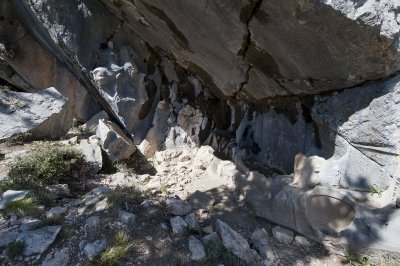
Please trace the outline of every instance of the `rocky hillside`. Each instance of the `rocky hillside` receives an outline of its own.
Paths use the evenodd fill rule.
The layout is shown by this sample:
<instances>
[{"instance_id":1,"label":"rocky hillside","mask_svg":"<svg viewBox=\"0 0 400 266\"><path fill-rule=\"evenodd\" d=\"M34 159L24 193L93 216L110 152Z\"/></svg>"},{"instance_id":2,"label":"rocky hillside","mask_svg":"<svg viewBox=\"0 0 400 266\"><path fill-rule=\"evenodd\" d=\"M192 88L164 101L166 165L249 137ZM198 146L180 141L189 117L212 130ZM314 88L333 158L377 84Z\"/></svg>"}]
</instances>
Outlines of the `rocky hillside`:
<instances>
[{"instance_id":1,"label":"rocky hillside","mask_svg":"<svg viewBox=\"0 0 400 266\"><path fill-rule=\"evenodd\" d=\"M217 206L226 197L229 203L220 208L240 208L245 213L232 222L215 214L200 222L200 227L212 224L224 247L243 263L294 264L298 257L285 263L279 256L263 253L263 241L254 241L253 235L270 240L272 236L283 237L296 255L291 245L294 234L328 247L362 250L368 249L400 252L400 103L400 3L396 0L286 0L185 1L181 0L3 0L0 4L0 106L0 174L6 184L1 202L6 201L11 190L27 195L49 185L67 185L75 193L59 197L57 208L65 208L62 216L85 204L80 196L91 197L92 188L86 179L94 180L112 190L118 185L106 168L125 162L130 172L122 177L124 186L133 186L162 204L156 207L167 229L177 223L189 225L187 213L177 215L168 211L168 197L175 196L188 201L196 192L208 195L213 189L224 188L223 197L210 194ZM12 170L21 154L34 151L32 140L58 140L71 139L55 145L68 145L79 151L87 165L76 173L73 181L57 180L45 184L33 175L28 178L39 187L30 188L14 182ZM69 258L75 249L81 256L70 263L85 263L96 256L88 255L85 241L96 240L93 245L103 252L112 241L104 235L102 239L93 236L67 244L56 241ZM53 240L29 263L44 263L44 258L55 252L46 248L56 240L60 227L45 227ZM189 249L198 252L192 258L211 251L199 248L201 230L189 237ZM127 213L121 216L139 215L139 201L115 209ZM244 238L231 230L249 217L252 234L243 229ZM5 231L21 229L12 222L13 212L5 212ZM138 261L152 265L166 265L160 261L136 257ZM16 238L0 246L6 247L27 235L12 231ZM114 225L112 221L100 219L100 224ZM238 242L231 245L226 236L230 236ZM230 263L218 257L214 263ZM201 220L201 213L194 213L194 217ZM160 159L160 153L171 157ZM183 264L193 263L183 258ZM158 187L146 186L156 182ZM45 213L36 219L44 220ZM177 256L177 249L169 253Z\"/></svg>"}]
</instances>

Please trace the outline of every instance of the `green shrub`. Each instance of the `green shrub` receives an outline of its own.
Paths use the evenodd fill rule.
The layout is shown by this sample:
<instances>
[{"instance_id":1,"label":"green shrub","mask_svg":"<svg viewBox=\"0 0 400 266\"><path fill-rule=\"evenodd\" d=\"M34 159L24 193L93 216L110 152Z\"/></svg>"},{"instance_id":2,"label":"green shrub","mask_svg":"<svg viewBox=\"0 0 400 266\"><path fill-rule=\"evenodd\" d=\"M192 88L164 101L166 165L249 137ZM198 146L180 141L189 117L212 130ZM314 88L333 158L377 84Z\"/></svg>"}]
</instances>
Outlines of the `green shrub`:
<instances>
[{"instance_id":1,"label":"green shrub","mask_svg":"<svg viewBox=\"0 0 400 266\"><path fill-rule=\"evenodd\" d=\"M88 168L83 156L80 151L72 147L39 142L34 144L31 150L31 154L24 157L15 159L12 163L8 175L8 183L14 188L30 188L38 186L61 183L69 183L74 176L77 177L88 174Z\"/></svg>"},{"instance_id":2,"label":"green shrub","mask_svg":"<svg viewBox=\"0 0 400 266\"><path fill-rule=\"evenodd\" d=\"M23 255L23 253L26 247L26 245L24 242L18 241L14 241L8 245L7 253L6 253L9 258L12 259L13 259L19 256Z\"/></svg>"},{"instance_id":3,"label":"green shrub","mask_svg":"<svg viewBox=\"0 0 400 266\"><path fill-rule=\"evenodd\" d=\"M27 216L25 215L33 216L37 214L38 213L37 208L37 201L32 197L28 197L26 198L8 203L5 207L1 212L5 214L9 214L11 213L15 214L19 216Z\"/></svg>"}]
</instances>

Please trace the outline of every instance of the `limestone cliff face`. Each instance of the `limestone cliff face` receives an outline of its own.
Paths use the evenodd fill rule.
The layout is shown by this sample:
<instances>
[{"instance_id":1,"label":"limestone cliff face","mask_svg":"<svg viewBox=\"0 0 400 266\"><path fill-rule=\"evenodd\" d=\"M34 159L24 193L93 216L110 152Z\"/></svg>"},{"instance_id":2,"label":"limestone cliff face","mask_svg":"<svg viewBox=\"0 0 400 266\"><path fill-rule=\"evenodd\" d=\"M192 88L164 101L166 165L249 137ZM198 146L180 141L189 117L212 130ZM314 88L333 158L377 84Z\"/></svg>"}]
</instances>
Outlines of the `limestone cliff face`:
<instances>
[{"instance_id":1,"label":"limestone cliff face","mask_svg":"<svg viewBox=\"0 0 400 266\"><path fill-rule=\"evenodd\" d=\"M374 186L386 191L385 202L390 203L398 194L400 139L400 2L395 0L369 0L363 1L337 0L238 0L230 1L208 0L189 1L181 0L64 0L13 0L1 2L0 10L1 54L0 77L22 90L38 90L48 86L56 86L70 101L70 121L74 115L83 122L101 108L132 137L144 153L150 156L154 151L176 146L209 144L224 154L244 161L246 166L267 173L270 167L285 173L292 173L295 154L317 155L325 159L320 166L323 185L355 190L364 190Z\"/></svg>"}]
</instances>

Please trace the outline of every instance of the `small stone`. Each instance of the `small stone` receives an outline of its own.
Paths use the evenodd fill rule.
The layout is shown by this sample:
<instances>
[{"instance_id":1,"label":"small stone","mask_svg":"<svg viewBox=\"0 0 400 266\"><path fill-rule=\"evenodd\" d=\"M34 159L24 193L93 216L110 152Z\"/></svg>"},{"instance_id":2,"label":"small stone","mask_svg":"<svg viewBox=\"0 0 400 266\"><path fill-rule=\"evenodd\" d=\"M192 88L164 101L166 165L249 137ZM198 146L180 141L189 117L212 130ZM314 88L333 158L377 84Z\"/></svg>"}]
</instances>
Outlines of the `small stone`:
<instances>
[{"instance_id":1,"label":"small stone","mask_svg":"<svg viewBox=\"0 0 400 266\"><path fill-rule=\"evenodd\" d=\"M67 209L63 207L57 206L59 207L55 207L51 208L47 213L46 211L46 218L51 219L60 219L64 216L67 211Z\"/></svg>"},{"instance_id":2,"label":"small stone","mask_svg":"<svg viewBox=\"0 0 400 266\"><path fill-rule=\"evenodd\" d=\"M97 187L90 191L88 194L93 195L103 195L108 193L112 191L111 190L109 187L104 186L100 186L98 187Z\"/></svg>"},{"instance_id":3,"label":"small stone","mask_svg":"<svg viewBox=\"0 0 400 266\"><path fill-rule=\"evenodd\" d=\"M46 256L41 266L53 266L57 265L58 266L64 266L68 265L70 259L68 254L67 249L60 249L62 250L57 250L56 252L49 254Z\"/></svg>"},{"instance_id":4,"label":"small stone","mask_svg":"<svg viewBox=\"0 0 400 266\"><path fill-rule=\"evenodd\" d=\"M168 212L174 215L182 216L188 214L191 210L191 206L180 199L174 198L168 198L166 201L166 207Z\"/></svg>"},{"instance_id":5,"label":"small stone","mask_svg":"<svg viewBox=\"0 0 400 266\"><path fill-rule=\"evenodd\" d=\"M153 238L151 236L147 236L144 238L148 241L152 241Z\"/></svg>"},{"instance_id":6,"label":"small stone","mask_svg":"<svg viewBox=\"0 0 400 266\"><path fill-rule=\"evenodd\" d=\"M48 247L53 243L57 236L62 226L48 226L34 231L30 231L22 233L17 237L17 241L25 242L26 246L24 251L24 255L29 256L36 254L40 254L47 250Z\"/></svg>"},{"instance_id":7,"label":"small stone","mask_svg":"<svg viewBox=\"0 0 400 266\"><path fill-rule=\"evenodd\" d=\"M121 222L125 224L128 224L134 222L136 218L136 216L135 214L123 211L120 210L118 213L118 217Z\"/></svg>"},{"instance_id":8,"label":"small stone","mask_svg":"<svg viewBox=\"0 0 400 266\"><path fill-rule=\"evenodd\" d=\"M181 234L185 232L187 227L187 225L185 221L179 216L174 217L170 218L171 227L174 234Z\"/></svg>"},{"instance_id":9,"label":"small stone","mask_svg":"<svg viewBox=\"0 0 400 266\"><path fill-rule=\"evenodd\" d=\"M194 213L192 213L187 215L186 215L184 219L187 224L189 229L199 232L201 228L196 218Z\"/></svg>"},{"instance_id":10,"label":"small stone","mask_svg":"<svg viewBox=\"0 0 400 266\"><path fill-rule=\"evenodd\" d=\"M86 162L88 163L90 172L91 174L95 174L99 172L102 168L102 161L103 163L102 153L101 149L98 143L92 143L86 140L82 140L79 145L78 147L81 151L84 156Z\"/></svg>"},{"instance_id":11,"label":"small stone","mask_svg":"<svg viewBox=\"0 0 400 266\"><path fill-rule=\"evenodd\" d=\"M99 216L92 216L88 218L87 219L85 225L85 230L88 231L92 231L96 230L99 226L100 222Z\"/></svg>"},{"instance_id":12,"label":"small stone","mask_svg":"<svg viewBox=\"0 0 400 266\"><path fill-rule=\"evenodd\" d=\"M302 236L298 235L296 237L295 235L294 241L299 244L305 246L310 246L310 243L308 239Z\"/></svg>"},{"instance_id":13,"label":"small stone","mask_svg":"<svg viewBox=\"0 0 400 266\"><path fill-rule=\"evenodd\" d=\"M253 232L250 238L250 240L253 246L264 259L267 259L269 254L271 253L270 249L269 248L268 240L269 236L267 232L263 227L262 229L258 229Z\"/></svg>"},{"instance_id":14,"label":"small stone","mask_svg":"<svg viewBox=\"0 0 400 266\"><path fill-rule=\"evenodd\" d=\"M159 203L159 202L155 200L144 200L140 205L141 207L148 208L152 206L160 204Z\"/></svg>"},{"instance_id":15,"label":"small stone","mask_svg":"<svg viewBox=\"0 0 400 266\"><path fill-rule=\"evenodd\" d=\"M90 195L90 196L84 199L83 202L85 206L89 206L93 205L97 203L101 200L101 197L97 195Z\"/></svg>"},{"instance_id":16,"label":"small stone","mask_svg":"<svg viewBox=\"0 0 400 266\"><path fill-rule=\"evenodd\" d=\"M98 240L94 242L86 244L84 248L84 252L89 259L90 260L91 260L95 257L101 252L106 249L107 243L105 239L101 240Z\"/></svg>"},{"instance_id":17,"label":"small stone","mask_svg":"<svg viewBox=\"0 0 400 266\"><path fill-rule=\"evenodd\" d=\"M213 227L214 226L210 225L208 226L203 228L202 231L205 233L210 234L214 232Z\"/></svg>"},{"instance_id":18,"label":"small stone","mask_svg":"<svg viewBox=\"0 0 400 266\"><path fill-rule=\"evenodd\" d=\"M294 235L295 234L291 231L286 229L279 226L275 226L274 228L273 226L272 232L273 236L279 241L283 243L288 244L292 243Z\"/></svg>"},{"instance_id":19,"label":"small stone","mask_svg":"<svg viewBox=\"0 0 400 266\"><path fill-rule=\"evenodd\" d=\"M7 190L7 191L3 193L0 199L0 210L3 210L9 203L21 200L25 198L28 195L29 191L29 190L18 191L12 190Z\"/></svg>"},{"instance_id":20,"label":"small stone","mask_svg":"<svg viewBox=\"0 0 400 266\"><path fill-rule=\"evenodd\" d=\"M66 184L56 184L54 185L50 185L45 188L46 191L51 198L56 199L67 197L70 195L70 191L68 185Z\"/></svg>"},{"instance_id":21,"label":"small stone","mask_svg":"<svg viewBox=\"0 0 400 266\"><path fill-rule=\"evenodd\" d=\"M109 206L108 205L107 199L103 199L103 200L98 202L97 204L96 202L95 208L94 206L95 211L103 211L107 209L108 209Z\"/></svg>"},{"instance_id":22,"label":"small stone","mask_svg":"<svg viewBox=\"0 0 400 266\"><path fill-rule=\"evenodd\" d=\"M198 261L203 260L206 256L205 250L203 245L200 240L193 236L190 236L189 239L189 249L191 253L191 260Z\"/></svg>"},{"instance_id":23,"label":"small stone","mask_svg":"<svg viewBox=\"0 0 400 266\"><path fill-rule=\"evenodd\" d=\"M217 218L216 224L216 228L222 240L222 242L226 249L230 251L234 254L239 258L245 261L246 263L251 264L260 263L261 259L258 253L254 250L250 248L249 244L245 238L235 231L225 223L218 219Z\"/></svg>"},{"instance_id":24,"label":"small stone","mask_svg":"<svg viewBox=\"0 0 400 266\"><path fill-rule=\"evenodd\" d=\"M167 230L168 230L168 226L164 223L162 223L160 227L162 228L160 229Z\"/></svg>"},{"instance_id":25,"label":"small stone","mask_svg":"<svg viewBox=\"0 0 400 266\"><path fill-rule=\"evenodd\" d=\"M36 229L44 224L45 223L41 220L37 219L35 219L26 221L24 223L23 222L20 228L21 231L28 231Z\"/></svg>"},{"instance_id":26,"label":"small stone","mask_svg":"<svg viewBox=\"0 0 400 266\"><path fill-rule=\"evenodd\" d=\"M207 235L202 238L203 243L206 243L204 244L211 242L220 242L220 240L217 233L215 232L213 232Z\"/></svg>"}]
</instances>

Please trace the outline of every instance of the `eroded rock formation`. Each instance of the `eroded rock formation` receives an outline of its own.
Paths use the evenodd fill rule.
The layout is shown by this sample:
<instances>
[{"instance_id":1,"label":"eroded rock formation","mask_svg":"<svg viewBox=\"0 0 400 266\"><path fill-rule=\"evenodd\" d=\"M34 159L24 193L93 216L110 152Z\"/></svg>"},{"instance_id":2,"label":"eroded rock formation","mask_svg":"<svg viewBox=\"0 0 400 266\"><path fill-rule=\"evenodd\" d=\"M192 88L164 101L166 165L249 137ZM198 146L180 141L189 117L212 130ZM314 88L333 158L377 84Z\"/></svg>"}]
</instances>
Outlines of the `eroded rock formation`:
<instances>
[{"instance_id":1,"label":"eroded rock formation","mask_svg":"<svg viewBox=\"0 0 400 266\"><path fill-rule=\"evenodd\" d=\"M385 223L376 222L365 238L356 240L352 234L358 230L363 235L368 225L357 222L374 215L365 210L366 206L383 211L367 221L387 221L396 216L393 204L399 196L400 64L400 2L393 0L341 1L331 0L183 1L76 0L68 1L36 0L13 0L0 3L0 79L22 91L36 91L53 86L69 99L65 124L69 126L73 117L84 123L101 109L106 111L111 120L149 157L156 151L174 147L210 145L220 154L235 160L238 168L247 172L238 179L248 197L258 215L282 224L319 241L326 237L343 238L358 245L370 241L379 242L379 233ZM335 228L319 224L321 220L313 216L329 203L337 210L344 209L343 216L328 217L326 222L339 220ZM389 221L390 230L386 228L381 239L399 233ZM364 196L372 189L383 194L379 200ZM273 176L273 172L288 174L295 172L294 176ZM389 241L386 249L397 250ZM296 223L303 218L306 224ZM268 192L276 196L268 199ZM285 206L291 206L292 213Z\"/></svg>"}]
</instances>

